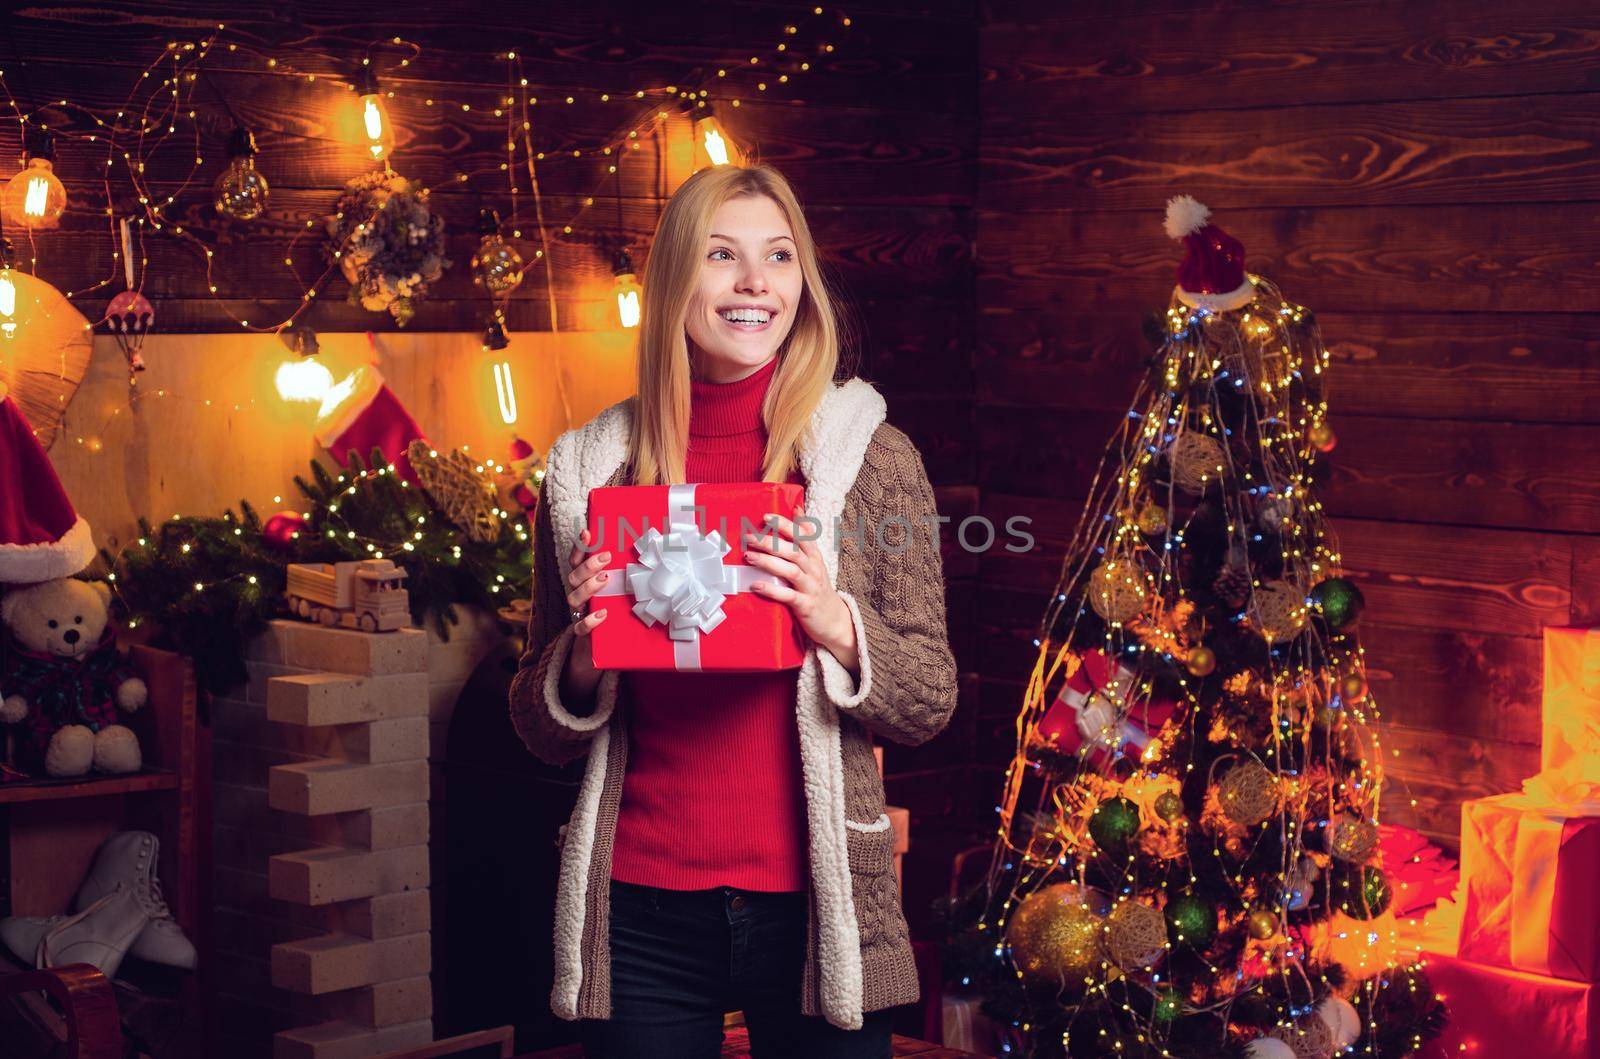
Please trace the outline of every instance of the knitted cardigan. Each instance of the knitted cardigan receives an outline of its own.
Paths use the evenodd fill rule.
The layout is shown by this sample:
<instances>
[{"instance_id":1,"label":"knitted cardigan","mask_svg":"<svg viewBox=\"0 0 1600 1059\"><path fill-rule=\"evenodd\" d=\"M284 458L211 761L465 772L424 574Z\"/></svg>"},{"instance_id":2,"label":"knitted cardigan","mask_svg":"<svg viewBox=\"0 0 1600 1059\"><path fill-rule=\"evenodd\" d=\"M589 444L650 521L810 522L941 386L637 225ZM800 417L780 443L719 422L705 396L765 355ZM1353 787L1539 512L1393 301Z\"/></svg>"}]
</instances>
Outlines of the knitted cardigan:
<instances>
[{"instance_id":1,"label":"knitted cardigan","mask_svg":"<svg viewBox=\"0 0 1600 1059\"><path fill-rule=\"evenodd\" d=\"M913 746L931 738L945 726L957 702L956 666L948 644L941 560L933 530L936 505L921 457L904 433L886 423L884 398L866 382L854 378L825 392L801 443L800 469L806 480L805 513L821 523L818 545L829 576L852 615L859 654L859 678L813 642L798 673L796 703L808 823L810 921L801 1010L847 1030L861 1027L866 1012L917 1000L916 974L893 865L893 836L868 732ZM550 450L534 531L535 602L527 643L509 694L512 722L530 751L556 765L587 755L587 765L563 845L555 914L555 974L551 1009L563 1019L610 1017L608 920L611 849L627 757L627 724L617 708L619 671L602 671L592 713L575 715L560 700L560 677L574 637L565 599L567 560L586 521L588 491L598 486L628 484L627 452L636 398L628 398L558 438ZM739 826L737 807L729 806L729 826Z\"/></svg>"}]
</instances>

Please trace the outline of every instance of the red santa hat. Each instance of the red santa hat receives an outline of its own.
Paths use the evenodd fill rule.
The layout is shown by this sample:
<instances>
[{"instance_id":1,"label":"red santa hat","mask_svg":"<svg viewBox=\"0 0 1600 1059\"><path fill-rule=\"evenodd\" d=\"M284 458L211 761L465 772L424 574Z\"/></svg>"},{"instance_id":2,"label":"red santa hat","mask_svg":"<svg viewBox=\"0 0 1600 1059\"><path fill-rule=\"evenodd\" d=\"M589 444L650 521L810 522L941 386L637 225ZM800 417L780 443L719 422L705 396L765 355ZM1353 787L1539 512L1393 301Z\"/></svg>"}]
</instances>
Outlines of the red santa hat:
<instances>
[{"instance_id":1,"label":"red santa hat","mask_svg":"<svg viewBox=\"0 0 1600 1059\"><path fill-rule=\"evenodd\" d=\"M1176 296L1187 305L1216 312L1240 308L1248 304L1254 296L1254 288L1244 272L1244 247L1240 242L1209 221L1210 210L1190 196L1180 194L1167 202L1164 226L1167 236L1186 243L1187 253L1178 270Z\"/></svg>"},{"instance_id":2,"label":"red santa hat","mask_svg":"<svg viewBox=\"0 0 1600 1059\"><path fill-rule=\"evenodd\" d=\"M30 584L68 577L81 571L94 557L95 549L88 523L76 513L51 464L20 409L0 384L0 583Z\"/></svg>"}]
</instances>

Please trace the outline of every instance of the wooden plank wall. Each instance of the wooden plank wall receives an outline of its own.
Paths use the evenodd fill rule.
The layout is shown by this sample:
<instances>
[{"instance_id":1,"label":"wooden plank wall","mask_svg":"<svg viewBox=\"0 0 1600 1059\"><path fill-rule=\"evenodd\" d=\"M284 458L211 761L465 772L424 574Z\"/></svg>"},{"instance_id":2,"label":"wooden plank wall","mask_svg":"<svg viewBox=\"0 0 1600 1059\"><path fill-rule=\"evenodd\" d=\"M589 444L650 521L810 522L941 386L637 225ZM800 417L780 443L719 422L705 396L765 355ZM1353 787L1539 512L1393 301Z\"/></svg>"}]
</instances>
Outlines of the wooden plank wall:
<instances>
[{"instance_id":1,"label":"wooden plank wall","mask_svg":"<svg viewBox=\"0 0 1600 1059\"><path fill-rule=\"evenodd\" d=\"M1514 788L1537 768L1541 627L1600 619L1600 498L1591 455L1600 441L1600 288L1593 247L1600 238L1600 11L1572 0L1271 3L1169 0L1061 5L993 0L982 25L978 237L978 472L985 510L1033 513L1048 551L1018 559L1000 554L981 564L983 761L1004 761L1034 630L1093 464L1138 375L1141 317L1165 306L1181 250L1159 228L1165 198L1184 191L1206 202L1248 247L1249 263L1317 313L1333 356L1332 419L1340 437L1328 505L1369 605L1363 629L1392 777L1390 815L1454 845L1461 799Z\"/></svg>"},{"instance_id":2,"label":"wooden plank wall","mask_svg":"<svg viewBox=\"0 0 1600 1059\"><path fill-rule=\"evenodd\" d=\"M124 103L168 41L196 41L225 22L208 78L254 130L272 189L269 211L250 226L218 224L208 203L231 123L209 90L196 89L196 115L177 119L181 136L154 158L144 178L157 196L179 194L169 215L213 249L220 304L209 296L202 252L165 233L148 235L145 286L164 332L239 333L239 317L259 326L292 312L319 265L315 240L303 234L365 165L345 128L354 98L344 89L368 42L400 36L423 45L421 57L385 81L399 140L393 163L402 174L436 188L433 205L449 226L449 253L456 263L407 330L458 333L443 340L452 350L484 327L486 303L466 274L480 206L509 213L504 121L491 115L508 73L497 52L518 51L535 95L533 144L550 155L539 170L561 330L606 327L611 250L625 236L641 269L665 193L682 175L688 123L676 117L620 165L620 188L601 159L557 157L626 133L644 105L597 96L694 81L690 72L726 67L729 79L706 78L715 98L742 82L744 106L718 110L732 136L792 179L853 323L863 373L885 392L893 422L907 430L923 452L946 513L976 511L974 206L977 186L977 46L973 0L862 0L844 5L853 24L793 87L758 95L744 66L757 53L767 62L787 23L812 26L812 4L782 0L700 0L688 5L602 0L598 3L456 3L247 0L225 3L129 0L8 9L0 36L5 82L25 109L48 100L47 120L73 135L58 141L56 167L72 199L62 230L18 243L22 261L62 290L94 288L76 300L92 320L122 283L106 218L105 148L89 118L64 98L108 116ZM951 566L951 629L966 677L961 723L933 746L892 751L887 764L890 799L913 808L916 832L926 834L943 818L971 816L971 777L977 682L976 563ZM309 319L321 333L394 330L387 316L347 306L337 277ZM514 298L508 316L513 332L550 329L541 273L534 273ZM0 179L15 170L19 131L0 98ZM114 158L110 205L122 214L133 208L127 176ZM524 256L533 255L526 172L521 172ZM125 466L158 467L169 456L152 450L126 453ZM236 485L217 482L216 509L237 501ZM177 193L196 156L205 158L196 183ZM172 387L199 390L198 378L170 380ZM525 379L543 360L514 364Z\"/></svg>"}]
</instances>

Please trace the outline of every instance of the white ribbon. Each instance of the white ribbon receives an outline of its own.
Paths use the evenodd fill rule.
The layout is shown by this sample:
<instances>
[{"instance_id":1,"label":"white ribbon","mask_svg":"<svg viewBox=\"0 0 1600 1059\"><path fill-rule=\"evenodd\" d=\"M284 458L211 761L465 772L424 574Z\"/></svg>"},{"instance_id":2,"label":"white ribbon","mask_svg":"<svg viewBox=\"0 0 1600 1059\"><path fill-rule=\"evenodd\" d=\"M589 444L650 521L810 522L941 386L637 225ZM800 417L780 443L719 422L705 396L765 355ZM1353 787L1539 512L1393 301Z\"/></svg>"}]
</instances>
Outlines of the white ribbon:
<instances>
[{"instance_id":1,"label":"white ribbon","mask_svg":"<svg viewBox=\"0 0 1600 1059\"><path fill-rule=\"evenodd\" d=\"M733 549L717 530L702 534L696 516L694 483L669 486L668 534L663 535L653 526L634 543L641 562L628 564L621 579L611 579L596 592L596 596L630 594L636 601L631 611L649 627L664 624L674 648L674 663L677 670L701 670L700 638L716 629L726 618L722 605L727 596L746 591L764 572L745 564L724 564L723 558Z\"/></svg>"},{"instance_id":2,"label":"white ribbon","mask_svg":"<svg viewBox=\"0 0 1600 1059\"><path fill-rule=\"evenodd\" d=\"M1135 674L1119 663L1112 683L1104 688L1093 688L1087 691L1065 686L1057 698L1074 710L1076 727L1085 741L1103 750L1112 751L1129 744L1141 753L1152 738L1147 731L1127 719L1127 699L1135 680Z\"/></svg>"}]
</instances>

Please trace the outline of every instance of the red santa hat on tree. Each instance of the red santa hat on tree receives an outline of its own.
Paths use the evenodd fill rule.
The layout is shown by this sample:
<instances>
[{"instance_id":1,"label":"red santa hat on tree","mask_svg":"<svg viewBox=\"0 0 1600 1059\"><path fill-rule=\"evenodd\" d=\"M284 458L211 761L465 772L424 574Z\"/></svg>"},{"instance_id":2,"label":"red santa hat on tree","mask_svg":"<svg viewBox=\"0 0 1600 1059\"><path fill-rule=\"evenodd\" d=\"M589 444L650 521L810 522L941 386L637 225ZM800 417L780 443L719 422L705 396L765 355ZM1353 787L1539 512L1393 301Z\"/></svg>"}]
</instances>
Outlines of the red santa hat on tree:
<instances>
[{"instance_id":1,"label":"red santa hat on tree","mask_svg":"<svg viewBox=\"0 0 1600 1059\"><path fill-rule=\"evenodd\" d=\"M1210 210L1189 195L1180 195L1168 200L1164 225L1167 236L1186 243L1187 253L1178 270L1177 298L1189 306L1219 312L1240 308L1250 303L1254 296L1254 287L1244 272L1244 247L1240 242L1209 221Z\"/></svg>"},{"instance_id":2,"label":"red santa hat on tree","mask_svg":"<svg viewBox=\"0 0 1600 1059\"><path fill-rule=\"evenodd\" d=\"M51 464L26 418L0 381L0 583L28 584L68 577L81 571L94 557L95 549L88 523L76 513Z\"/></svg>"}]
</instances>

